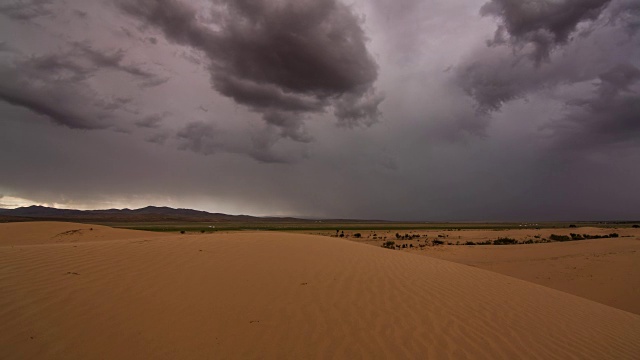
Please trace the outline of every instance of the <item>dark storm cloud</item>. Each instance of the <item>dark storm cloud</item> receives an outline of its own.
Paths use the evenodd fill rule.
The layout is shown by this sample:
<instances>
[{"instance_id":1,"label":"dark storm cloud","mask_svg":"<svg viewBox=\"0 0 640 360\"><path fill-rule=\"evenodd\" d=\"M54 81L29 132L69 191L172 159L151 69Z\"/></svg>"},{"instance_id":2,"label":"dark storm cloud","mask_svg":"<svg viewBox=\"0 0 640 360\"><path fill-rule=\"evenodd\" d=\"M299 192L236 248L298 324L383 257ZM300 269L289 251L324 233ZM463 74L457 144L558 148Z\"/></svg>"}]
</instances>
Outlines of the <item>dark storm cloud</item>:
<instances>
[{"instance_id":1,"label":"dark storm cloud","mask_svg":"<svg viewBox=\"0 0 640 360\"><path fill-rule=\"evenodd\" d=\"M524 2L507 0L493 0L482 7L481 14L497 16L500 24L493 40L489 42L489 46L474 51L456 68L455 81L476 103L477 116L483 117L500 110L505 103L548 89L599 80L605 85L604 74L610 69L624 62L640 63L640 54L636 50L640 44L636 30L640 20L640 6L637 0L623 0L553 1L541 0ZM584 121L584 129L596 127L606 121L611 122L611 129L628 121L624 108L633 108L628 99L624 100L616 94L603 102L604 98L591 99L599 104L588 102L576 107L577 102L571 99L567 103L576 115L568 115L572 122ZM615 106L608 100L625 102ZM564 125L548 127L558 129ZM568 121L558 120L566 125Z\"/></svg>"},{"instance_id":2,"label":"dark storm cloud","mask_svg":"<svg viewBox=\"0 0 640 360\"><path fill-rule=\"evenodd\" d=\"M13 0L1 5L0 6L0 14L2 14L16 20L29 20L37 17L53 15L50 6L54 0L25 0L27 1L19 0Z\"/></svg>"},{"instance_id":3,"label":"dark storm cloud","mask_svg":"<svg viewBox=\"0 0 640 360\"><path fill-rule=\"evenodd\" d=\"M602 11L613 0L541 0L533 1L511 0L491 0L482 6L480 13L484 16L493 16L497 18L500 24L490 44L500 45L508 43L514 46L523 47L527 45L534 46L530 55L538 65L542 60L548 60L551 52L556 46L566 44L574 33L579 23L597 19Z\"/></svg>"},{"instance_id":4,"label":"dark storm cloud","mask_svg":"<svg viewBox=\"0 0 640 360\"><path fill-rule=\"evenodd\" d=\"M109 127L105 120L110 117L110 112L103 108L93 106L98 96L92 89L81 82L92 72L87 68L62 56L49 55L37 57L32 57L9 64L0 64L0 99L16 106L22 107L49 118L56 123L72 128L87 129L95 129Z\"/></svg>"},{"instance_id":5,"label":"dark storm cloud","mask_svg":"<svg viewBox=\"0 0 640 360\"><path fill-rule=\"evenodd\" d=\"M9 54L5 61L0 62L0 99L13 105L29 109L36 113L46 116L56 123L72 128L85 129L99 129L111 127L115 119L114 112L120 110L127 110L132 98L118 97L113 98L107 95L100 94L85 81L97 76L103 69L125 73L138 80L139 87L148 87L160 85L168 79L146 70L142 66L124 63L124 51L99 51L86 44L74 43L65 51L41 55L23 56L8 49Z\"/></svg>"},{"instance_id":6,"label":"dark storm cloud","mask_svg":"<svg viewBox=\"0 0 640 360\"><path fill-rule=\"evenodd\" d=\"M383 99L374 93L373 84L377 77L377 66L365 45L367 38L361 26L362 20L347 6L335 0L305 1L241 1L219 0L212 2L211 23L200 21L196 11L184 2L173 0L160 0L131 1L121 0L117 2L122 10L161 30L169 40L198 49L208 56L212 86L220 93L261 114L269 125L281 128L282 136L298 141L307 141L307 136L300 136L300 130L306 114L323 112L332 106L339 123L349 126L369 125L377 121L379 114L378 105Z\"/></svg>"},{"instance_id":7,"label":"dark storm cloud","mask_svg":"<svg viewBox=\"0 0 640 360\"><path fill-rule=\"evenodd\" d=\"M514 56L510 48L501 47L499 48L482 48L477 50L457 67L455 75L455 81L476 103L476 108L479 115L484 116L492 112L499 111L505 103L522 98L528 94L544 87L554 86L560 83L582 81L588 79L578 66L574 66L569 59L564 59L552 64L547 64L539 68L521 58Z\"/></svg>"},{"instance_id":8,"label":"dark storm cloud","mask_svg":"<svg viewBox=\"0 0 640 360\"><path fill-rule=\"evenodd\" d=\"M629 143L637 145L640 143L640 87L634 87L640 80L640 71L636 66L629 64L621 64L598 76L600 81L593 97L572 100L568 103L571 107L564 117L547 125L545 128L552 131L558 147L573 150L605 145Z\"/></svg>"}]
</instances>

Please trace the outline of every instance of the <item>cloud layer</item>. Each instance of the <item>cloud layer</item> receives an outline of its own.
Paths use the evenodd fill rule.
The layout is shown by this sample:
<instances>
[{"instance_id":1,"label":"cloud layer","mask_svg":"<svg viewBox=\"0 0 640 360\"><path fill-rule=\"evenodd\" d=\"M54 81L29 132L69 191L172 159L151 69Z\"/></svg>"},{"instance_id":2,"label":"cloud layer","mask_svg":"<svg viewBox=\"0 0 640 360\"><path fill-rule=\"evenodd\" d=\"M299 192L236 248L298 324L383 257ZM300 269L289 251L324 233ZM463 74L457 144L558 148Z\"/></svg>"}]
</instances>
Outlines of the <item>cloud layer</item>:
<instances>
[{"instance_id":1,"label":"cloud layer","mask_svg":"<svg viewBox=\"0 0 640 360\"><path fill-rule=\"evenodd\" d=\"M637 1L617 0L565 0L559 1L541 0L529 1L493 0L484 4L480 11L481 15L497 17L498 26L493 38L487 45L476 50L457 67L455 82L476 102L476 116L480 118L489 116L513 101L561 87L578 87L590 81L600 83L597 96L587 99L575 96L564 99L566 106L570 108L564 115L553 120L542 128L559 132L558 137L565 140L570 134L566 124L571 124L576 137L592 141L602 135L600 140L594 143L609 143L635 132L636 122L626 114L637 107L637 98L631 95L621 96L622 88L618 89L611 81L615 78L615 84L625 84L627 93L632 93L629 87L636 83L632 68L640 62L640 42L637 31L640 20L640 6ZM581 140L573 139L570 144L580 144Z\"/></svg>"},{"instance_id":2,"label":"cloud layer","mask_svg":"<svg viewBox=\"0 0 640 360\"><path fill-rule=\"evenodd\" d=\"M214 1L209 12L202 15L188 4L177 0L118 1L119 6L123 11L148 25L158 28L171 41L200 50L208 59L212 86L220 93L262 115L266 123L279 129L282 137L305 143L309 138L301 128L306 116L323 112L332 107L339 123L345 126L370 125L378 121L380 114L378 107L383 98L374 91L378 68L366 46L366 36L361 26L362 21L349 6L335 0L307 1Z\"/></svg>"},{"instance_id":3,"label":"cloud layer","mask_svg":"<svg viewBox=\"0 0 640 360\"><path fill-rule=\"evenodd\" d=\"M0 192L2 205L40 203L86 208L133 207L156 205L197 208L213 212L430 221L465 220L511 221L618 219L639 218L640 149L640 2L636 0L430 0L199 0L63 0L5 1L0 6Z\"/></svg>"}]
</instances>

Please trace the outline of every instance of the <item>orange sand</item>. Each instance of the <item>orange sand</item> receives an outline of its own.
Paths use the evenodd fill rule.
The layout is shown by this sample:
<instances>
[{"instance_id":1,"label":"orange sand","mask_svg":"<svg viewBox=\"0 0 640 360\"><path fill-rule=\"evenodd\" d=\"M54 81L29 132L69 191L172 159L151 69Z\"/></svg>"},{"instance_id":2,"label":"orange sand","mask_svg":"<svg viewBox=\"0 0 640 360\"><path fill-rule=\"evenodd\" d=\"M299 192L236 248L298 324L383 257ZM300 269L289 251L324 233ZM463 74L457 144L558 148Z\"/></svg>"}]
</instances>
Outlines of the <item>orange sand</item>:
<instances>
[{"instance_id":1,"label":"orange sand","mask_svg":"<svg viewBox=\"0 0 640 360\"><path fill-rule=\"evenodd\" d=\"M635 359L640 352L640 316L569 294L496 273L446 261L326 237L277 233L242 233L207 235L171 235L111 229L93 226L94 230L83 231L74 242L54 240L57 234L87 226L69 223L0 224L0 319L0 359L86 359L91 358L142 359L210 358L221 359L318 359L456 358Z\"/></svg>"}]
</instances>

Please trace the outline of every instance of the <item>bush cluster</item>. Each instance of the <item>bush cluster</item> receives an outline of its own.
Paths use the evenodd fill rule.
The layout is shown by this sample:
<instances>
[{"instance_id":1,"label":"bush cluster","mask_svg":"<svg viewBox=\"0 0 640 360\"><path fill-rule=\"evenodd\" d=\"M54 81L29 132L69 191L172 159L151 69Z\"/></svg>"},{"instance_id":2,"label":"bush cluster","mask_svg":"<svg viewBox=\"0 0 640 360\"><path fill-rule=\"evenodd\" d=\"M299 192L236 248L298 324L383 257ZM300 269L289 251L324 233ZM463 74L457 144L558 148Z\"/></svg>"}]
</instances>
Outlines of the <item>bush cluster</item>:
<instances>
[{"instance_id":1,"label":"bush cluster","mask_svg":"<svg viewBox=\"0 0 640 360\"><path fill-rule=\"evenodd\" d=\"M395 249L395 242L393 241L385 241L387 242L383 243L382 247L385 248L391 249Z\"/></svg>"},{"instance_id":2,"label":"bush cluster","mask_svg":"<svg viewBox=\"0 0 640 360\"><path fill-rule=\"evenodd\" d=\"M509 245L518 244L518 241L514 239L510 238L500 238L493 241L494 246L495 245Z\"/></svg>"},{"instance_id":3,"label":"bush cluster","mask_svg":"<svg viewBox=\"0 0 640 360\"><path fill-rule=\"evenodd\" d=\"M551 234L548 238L554 241L559 241L561 242L568 241L572 240L571 237L565 235L561 235Z\"/></svg>"}]
</instances>

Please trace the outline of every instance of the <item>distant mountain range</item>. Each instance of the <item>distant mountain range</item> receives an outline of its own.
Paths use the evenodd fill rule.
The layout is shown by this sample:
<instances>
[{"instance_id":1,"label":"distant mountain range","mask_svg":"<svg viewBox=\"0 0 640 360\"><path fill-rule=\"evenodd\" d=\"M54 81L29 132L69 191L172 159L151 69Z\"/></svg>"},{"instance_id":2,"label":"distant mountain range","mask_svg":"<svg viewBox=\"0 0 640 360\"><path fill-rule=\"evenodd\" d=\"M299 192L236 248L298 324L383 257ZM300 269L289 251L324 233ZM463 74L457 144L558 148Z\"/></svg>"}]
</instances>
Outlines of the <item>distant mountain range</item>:
<instances>
[{"instance_id":1,"label":"distant mountain range","mask_svg":"<svg viewBox=\"0 0 640 360\"><path fill-rule=\"evenodd\" d=\"M258 217L246 215L232 215L188 209L178 209L167 207L148 206L140 209L122 209L88 210L60 209L41 206L31 206L12 209L0 209L0 221L58 220L75 221L125 222L159 222L176 221L199 222L308 222L309 220L287 217Z\"/></svg>"}]
</instances>

